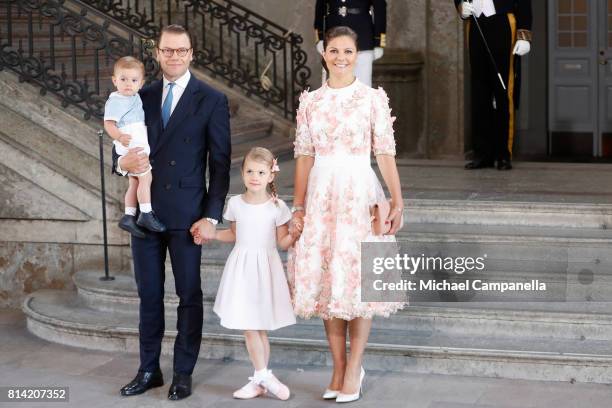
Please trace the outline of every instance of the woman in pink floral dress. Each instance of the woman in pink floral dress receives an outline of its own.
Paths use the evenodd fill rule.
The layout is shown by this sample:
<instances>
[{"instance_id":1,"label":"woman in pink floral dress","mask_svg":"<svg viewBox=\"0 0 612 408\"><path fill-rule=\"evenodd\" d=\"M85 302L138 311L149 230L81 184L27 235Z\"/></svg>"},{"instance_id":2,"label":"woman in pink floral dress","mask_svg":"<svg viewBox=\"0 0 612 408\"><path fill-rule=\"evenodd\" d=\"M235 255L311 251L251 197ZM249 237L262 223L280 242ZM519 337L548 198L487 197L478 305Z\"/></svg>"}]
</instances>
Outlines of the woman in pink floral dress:
<instances>
[{"instance_id":1,"label":"woman in pink floral dress","mask_svg":"<svg viewBox=\"0 0 612 408\"><path fill-rule=\"evenodd\" d=\"M318 90L302 94L298 111L295 147L296 167L293 216L293 224L302 231L302 235L289 255L288 272L294 310L298 316L308 318L319 315L323 320L334 364L332 379L323 397L343 402L358 399L364 374L361 363L374 315L386 317L403 307L405 303L377 302L361 302L360 245L362 241L395 241L394 233L399 229L403 205L400 182L395 161L395 145L391 114L386 93L381 89L373 89L358 81L352 73L357 54L355 33L347 27L336 27L327 32L325 42L324 61L329 72L329 80ZM376 157L377 163L392 197L392 209L388 221L392 225L388 235L372 236L369 209L372 204L385 199L383 189L370 164L372 150ZM346 347L347 331L350 336L351 353L347 358Z\"/></svg>"}]
</instances>

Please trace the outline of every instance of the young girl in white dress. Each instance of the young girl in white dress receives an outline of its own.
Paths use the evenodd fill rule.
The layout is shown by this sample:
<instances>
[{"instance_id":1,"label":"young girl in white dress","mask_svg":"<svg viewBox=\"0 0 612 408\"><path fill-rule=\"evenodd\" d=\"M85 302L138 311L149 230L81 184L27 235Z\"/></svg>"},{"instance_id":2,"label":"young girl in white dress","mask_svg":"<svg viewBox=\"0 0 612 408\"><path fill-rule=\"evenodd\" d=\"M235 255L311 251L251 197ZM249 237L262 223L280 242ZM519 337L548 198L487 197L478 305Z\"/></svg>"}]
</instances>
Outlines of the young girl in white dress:
<instances>
[{"instance_id":1,"label":"young girl in white dress","mask_svg":"<svg viewBox=\"0 0 612 408\"><path fill-rule=\"evenodd\" d=\"M220 317L222 327L244 330L246 346L255 371L247 384L233 394L234 398L245 399L258 397L267 391L282 400L288 399L290 394L288 387L280 382L267 368L270 354L270 347L266 331L273 330L296 323L291 301L287 280L277 246L286 251L298 238L299 232L288 229L292 215L286 204L278 198L273 180L278 167L272 153L267 149L255 146L245 157L242 167L242 175L246 190L243 194L231 197L223 217L232 223L230 229L217 231L215 239L224 242L236 242L227 260L215 301L214 312Z\"/></svg>"}]
</instances>

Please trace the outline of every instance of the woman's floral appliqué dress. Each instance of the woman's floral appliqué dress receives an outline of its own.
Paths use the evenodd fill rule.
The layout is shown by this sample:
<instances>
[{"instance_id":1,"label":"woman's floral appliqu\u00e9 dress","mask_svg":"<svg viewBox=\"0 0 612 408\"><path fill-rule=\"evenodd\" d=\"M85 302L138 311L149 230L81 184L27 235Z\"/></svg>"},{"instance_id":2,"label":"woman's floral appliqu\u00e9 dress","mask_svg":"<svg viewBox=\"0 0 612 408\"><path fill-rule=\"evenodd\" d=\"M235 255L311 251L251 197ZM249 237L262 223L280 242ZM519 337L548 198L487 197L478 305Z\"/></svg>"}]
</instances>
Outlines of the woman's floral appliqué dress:
<instances>
[{"instance_id":1,"label":"woman's floral appliqu\u00e9 dress","mask_svg":"<svg viewBox=\"0 0 612 408\"><path fill-rule=\"evenodd\" d=\"M306 213L303 233L288 256L288 276L294 310L297 315L306 318L318 316L324 319L339 318L348 320L358 317L370 318L376 315L388 316L403 307L406 303L390 302L361 302L361 242L395 242L395 236L372 236L369 209L371 205L385 198L383 189L371 166L371 151L375 154L396 155L392 116L385 90L371 88L356 80L351 85L338 89L331 88L326 84L314 92L305 91L301 96L297 117L295 156L306 155L315 156L315 163L309 175L305 205Z\"/></svg>"}]
</instances>

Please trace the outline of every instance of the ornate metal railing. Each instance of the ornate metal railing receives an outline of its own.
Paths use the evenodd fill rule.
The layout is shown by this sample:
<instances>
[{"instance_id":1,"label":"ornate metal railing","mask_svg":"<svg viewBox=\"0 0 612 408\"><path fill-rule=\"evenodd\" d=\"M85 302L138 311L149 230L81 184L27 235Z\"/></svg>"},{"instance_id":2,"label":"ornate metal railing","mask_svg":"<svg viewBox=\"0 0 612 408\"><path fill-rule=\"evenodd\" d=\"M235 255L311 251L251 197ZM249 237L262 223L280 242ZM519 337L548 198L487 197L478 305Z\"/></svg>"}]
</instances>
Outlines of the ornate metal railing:
<instances>
[{"instance_id":1,"label":"ornate metal railing","mask_svg":"<svg viewBox=\"0 0 612 408\"><path fill-rule=\"evenodd\" d=\"M229 86L239 88L248 96L260 99L265 105L279 109L287 117L294 117L300 92L307 87L311 72L307 65L307 55L302 48L303 37L230 0L80 0L139 32L145 38L155 38L161 26L173 23L181 24L190 30L194 40L194 64L212 75L224 79Z\"/></svg>"},{"instance_id":2,"label":"ornate metal railing","mask_svg":"<svg viewBox=\"0 0 612 408\"><path fill-rule=\"evenodd\" d=\"M156 38L159 30L159 25L155 22L156 8L156 3L164 2L167 0L79 0L82 2L100 11L137 31L146 38Z\"/></svg>"},{"instance_id":3,"label":"ornate metal railing","mask_svg":"<svg viewBox=\"0 0 612 408\"><path fill-rule=\"evenodd\" d=\"M118 22L112 21L104 13L84 7L77 1L53 0L0 0L0 69L9 69L17 73L20 80L38 84L43 95L50 92L60 97L64 107L73 105L83 110L85 118L96 117L102 119L105 101L112 88L111 76L114 61L124 55L134 55L145 62L146 74L149 81L157 76L159 68L152 55L153 42L144 42L140 33Z\"/></svg>"}]
</instances>

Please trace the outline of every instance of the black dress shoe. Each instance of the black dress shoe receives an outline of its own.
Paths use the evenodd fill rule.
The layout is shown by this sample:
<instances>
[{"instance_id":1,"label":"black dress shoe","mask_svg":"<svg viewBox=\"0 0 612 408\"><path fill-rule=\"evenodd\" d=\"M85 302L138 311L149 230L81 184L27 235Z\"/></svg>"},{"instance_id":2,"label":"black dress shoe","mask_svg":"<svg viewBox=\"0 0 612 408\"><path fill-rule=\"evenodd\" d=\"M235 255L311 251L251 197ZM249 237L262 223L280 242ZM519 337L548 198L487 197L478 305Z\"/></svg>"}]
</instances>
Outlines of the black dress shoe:
<instances>
[{"instance_id":1,"label":"black dress shoe","mask_svg":"<svg viewBox=\"0 0 612 408\"><path fill-rule=\"evenodd\" d=\"M141 212L139 216L137 221L137 225L147 229L153 232L166 232L166 226L158 219L153 211L147 213Z\"/></svg>"},{"instance_id":2,"label":"black dress shoe","mask_svg":"<svg viewBox=\"0 0 612 408\"><path fill-rule=\"evenodd\" d=\"M510 160L499 160L497 164L497 169L500 170L510 170L512 169L512 165Z\"/></svg>"},{"instance_id":3,"label":"black dress shoe","mask_svg":"<svg viewBox=\"0 0 612 408\"><path fill-rule=\"evenodd\" d=\"M139 227L136 222L136 217L134 216L125 214L119 222L118 226L122 229L128 232L137 237L142 239L146 238L146 234L144 230Z\"/></svg>"},{"instance_id":4,"label":"black dress shoe","mask_svg":"<svg viewBox=\"0 0 612 408\"><path fill-rule=\"evenodd\" d=\"M469 170L478 169L489 168L493 168L494 166L494 162L489 160L474 160L470 162L469 162L465 165L465 169Z\"/></svg>"},{"instance_id":5,"label":"black dress shoe","mask_svg":"<svg viewBox=\"0 0 612 408\"><path fill-rule=\"evenodd\" d=\"M127 396L138 395L143 393L152 388L163 386L163 377L160 369L153 372L149 372L139 371L135 378L128 384L121 388L120 392L122 396Z\"/></svg>"},{"instance_id":6,"label":"black dress shoe","mask_svg":"<svg viewBox=\"0 0 612 408\"><path fill-rule=\"evenodd\" d=\"M191 395L192 382L191 375L182 374L174 373L173 380L168 393L168 399L176 401L186 398Z\"/></svg>"}]
</instances>

